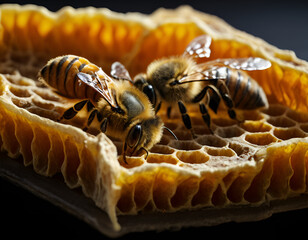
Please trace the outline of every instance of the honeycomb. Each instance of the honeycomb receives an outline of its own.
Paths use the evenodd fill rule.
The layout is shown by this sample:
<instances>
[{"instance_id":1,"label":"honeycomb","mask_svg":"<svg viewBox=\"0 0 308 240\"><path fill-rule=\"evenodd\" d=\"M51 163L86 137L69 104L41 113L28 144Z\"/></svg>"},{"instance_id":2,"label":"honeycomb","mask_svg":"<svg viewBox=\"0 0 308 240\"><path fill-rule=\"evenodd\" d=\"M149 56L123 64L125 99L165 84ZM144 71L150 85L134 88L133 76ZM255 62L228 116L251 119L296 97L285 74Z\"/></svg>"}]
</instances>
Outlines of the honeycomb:
<instances>
[{"instance_id":1,"label":"honeycomb","mask_svg":"<svg viewBox=\"0 0 308 240\"><path fill-rule=\"evenodd\" d=\"M60 172L65 182L70 188L80 187L86 196L92 198L96 205L108 213L115 229L120 230L116 215L155 211L170 212L208 207L224 207L234 205L258 206L266 202L277 199L285 199L307 193L308 185L308 62L297 59L294 53L280 50L255 37L234 29L217 17L198 12L188 7L182 7L175 10L159 10L150 15L143 15L136 13L120 14L104 9L87 8L83 9L65 8L54 14L44 8L35 6L1 5L0 65L0 148L12 158L22 157L25 166L32 165L35 172L50 177ZM268 109L236 112L244 122L229 119L222 105L217 115L211 112L213 135L201 119L196 105L188 106L196 136L193 140L190 132L186 130L177 111L173 111L170 120L166 115L166 109L161 109L159 113L167 127L177 135L177 141L166 131L160 142L150 150L148 157L127 157L128 164L124 163L121 154L122 143L92 129L86 133L80 129L85 118L84 113L69 121L60 123L56 121L66 110L79 100L59 96L36 80L37 72L50 58L65 54L76 54L87 58L108 72L113 61L121 61L127 66L132 76L145 70L148 63L160 57L180 54L194 37L206 33L213 38L211 58L258 56L271 61L271 69L251 73L267 94L270 104Z\"/></svg>"}]
</instances>

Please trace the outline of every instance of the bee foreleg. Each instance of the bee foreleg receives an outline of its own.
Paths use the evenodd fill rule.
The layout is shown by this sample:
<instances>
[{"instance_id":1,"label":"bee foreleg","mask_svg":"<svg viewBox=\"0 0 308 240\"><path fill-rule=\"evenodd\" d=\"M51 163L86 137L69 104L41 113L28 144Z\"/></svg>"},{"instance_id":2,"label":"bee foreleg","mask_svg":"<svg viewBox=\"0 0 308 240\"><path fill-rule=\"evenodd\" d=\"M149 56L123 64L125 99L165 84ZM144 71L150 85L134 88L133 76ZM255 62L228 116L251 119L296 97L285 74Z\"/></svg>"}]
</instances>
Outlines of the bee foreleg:
<instances>
[{"instance_id":1,"label":"bee foreleg","mask_svg":"<svg viewBox=\"0 0 308 240\"><path fill-rule=\"evenodd\" d=\"M192 100L193 103L197 103L201 101L204 97L206 94L208 90L208 89L212 88L209 86L207 86L203 88L201 92L196 95Z\"/></svg>"},{"instance_id":2,"label":"bee foreleg","mask_svg":"<svg viewBox=\"0 0 308 240\"><path fill-rule=\"evenodd\" d=\"M191 131L192 137L195 138L196 138L195 134L192 128L190 116L187 113L187 111L185 106L180 100L178 103L179 109L181 113L182 117L182 120L186 128Z\"/></svg>"}]
</instances>

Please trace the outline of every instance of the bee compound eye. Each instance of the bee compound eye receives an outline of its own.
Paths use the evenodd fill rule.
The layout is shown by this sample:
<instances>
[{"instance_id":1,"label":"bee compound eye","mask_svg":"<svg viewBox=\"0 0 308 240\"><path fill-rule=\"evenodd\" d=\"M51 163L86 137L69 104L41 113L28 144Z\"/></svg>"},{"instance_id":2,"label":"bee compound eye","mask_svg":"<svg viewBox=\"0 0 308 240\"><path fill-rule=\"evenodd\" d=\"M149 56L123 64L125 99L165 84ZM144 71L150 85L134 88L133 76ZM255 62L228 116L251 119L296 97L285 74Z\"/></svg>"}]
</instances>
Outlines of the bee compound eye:
<instances>
[{"instance_id":1,"label":"bee compound eye","mask_svg":"<svg viewBox=\"0 0 308 240\"><path fill-rule=\"evenodd\" d=\"M155 106L156 102L156 95L154 89L152 85L148 84L149 85L145 85L143 88L143 92L146 94L153 106Z\"/></svg>"},{"instance_id":2,"label":"bee compound eye","mask_svg":"<svg viewBox=\"0 0 308 240\"><path fill-rule=\"evenodd\" d=\"M143 75L141 74L137 75L134 79L134 85L140 90L142 90L143 85L146 84L146 81Z\"/></svg>"},{"instance_id":3,"label":"bee compound eye","mask_svg":"<svg viewBox=\"0 0 308 240\"><path fill-rule=\"evenodd\" d=\"M139 142L141 138L142 130L142 128L140 124L138 124L136 125L130 129L129 133L128 134L127 139L126 141L129 147L131 148L136 147Z\"/></svg>"}]
</instances>

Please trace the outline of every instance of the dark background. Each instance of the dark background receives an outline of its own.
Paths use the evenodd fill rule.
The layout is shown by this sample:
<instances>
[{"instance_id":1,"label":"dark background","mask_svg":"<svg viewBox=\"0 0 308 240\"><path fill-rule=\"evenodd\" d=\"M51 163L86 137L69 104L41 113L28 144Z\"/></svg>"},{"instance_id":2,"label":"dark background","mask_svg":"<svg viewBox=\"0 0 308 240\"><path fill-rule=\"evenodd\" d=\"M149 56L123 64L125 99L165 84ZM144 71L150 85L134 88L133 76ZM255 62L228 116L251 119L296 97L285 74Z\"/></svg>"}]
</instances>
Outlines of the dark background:
<instances>
[{"instance_id":1,"label":"dark background","mask_svg":"<svg viewBox=\"0 0 308 240\"><path fill-rule=\"evenodd\" d=\"M174 8L187 3L198 10L219 16L234 27L259 37L279 48L293 50L300 59L308 60L308 1L291 0L287 1L265 1L261 0L249 1L232 0L228 1L219 0L207 1L183 1L179 0L175 1L137 1L133 0L119 1L97 1L7 1L5 2L25 4L30 3L46 6L50 11L57 11L62 7L68 5L75 7L84 7L88 6L105 7L118 12L135 12L150 13L161 7ZM1 239L12 239L18 237L30 237L34 239L66 238L75 239L107 239L83 222L70 215L58 208L26 191L21 188L10 183L6 180L0 178L0 218L1 222L0 229ZM184 229L178 232L164 232L157 234L152 233L132 234L127 235L124 239L164 239L176 237L203 239L216 238L229 238L233 237L240 238L269 238L273 239L291 236L295 238L305 238L303 234L307 234L308 218L308 209L276 214L267 220L249 223L229 223L214 227L194 228ZM39 228L41 233L36 232Z\"/></svg>"}]
</instances>

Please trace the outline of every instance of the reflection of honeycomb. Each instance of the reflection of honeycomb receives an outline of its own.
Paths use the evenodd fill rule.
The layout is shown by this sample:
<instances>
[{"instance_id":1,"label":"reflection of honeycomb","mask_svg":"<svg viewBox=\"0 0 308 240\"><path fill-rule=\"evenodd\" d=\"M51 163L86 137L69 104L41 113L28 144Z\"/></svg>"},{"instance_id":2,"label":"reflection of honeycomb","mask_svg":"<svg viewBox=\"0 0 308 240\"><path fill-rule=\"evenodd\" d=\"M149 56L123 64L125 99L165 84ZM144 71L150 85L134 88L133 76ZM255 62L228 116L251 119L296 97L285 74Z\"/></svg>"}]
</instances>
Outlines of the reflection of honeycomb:
<instances>
[{"instance_id":1,"label":"reflection of honeycomb","mask_svg":"<svg viewBox=\"0 0 308 240\"><path fill-rule=\"evenodd\" d=\"M217 18L196 12L189 8L182 8L175 11L159 11L148 17L136 14L124 16L104 10L85 9L76 12L71 9L53 14L42 8L8 6L1 6L2 24L3 30L0 37L0 72L7 74L0 75L0 147L11 157L22 155L25 165L32 164L35 171L48 177L61 172L68 187L81 187L85 195L91 197L97 205L106 211L117 229L116 211L121 214L135 214L141 211L172 211L210 206L225 206L237 204L260 204L273 199L282 199L306 193L308 186L308 116L307 112L308 74L308 64L288 52L281 51L253 37L235 30ZM34 80L37 72L49 58L66 53L81 55L102 66L107 71L113 61L120 60L128 65L132 75L144 69L147 64L155 58L167 55L180 54L191 39L205 32L213 37L212 58L229 57L259 56L271 60L273 67L267 70L251 73L264 89L271 103L269 109L261 111L246 111L237 113L246 121L241 123L231 120L227 117L224 110L220 108L219 115L212 114L214 135L211 134L201 119L196 106L190 106L189 110L197 138L192 140L190 132L186 131L178 113L174 111L171 119L166 118L164 108L160 112L165 124L179 137L178 141L166 132L159 143L151 149L147 159L143 157L129 157L127 166L117 154L121 149L121 143L116 141L112 142L104 134L92 135L68 124L62 124L55 121L66 109L77 101L57 95ZM69 123L80 127L82 116ZM75 35L85 39L80 42L75 40ZM179 44L166 47L169 41ZM178 16L181 16L181 23L176 23ZM84 40L92 42L85 46ZM115 47L117 51L111 51Z\"/></svg>"}]
</instances>

